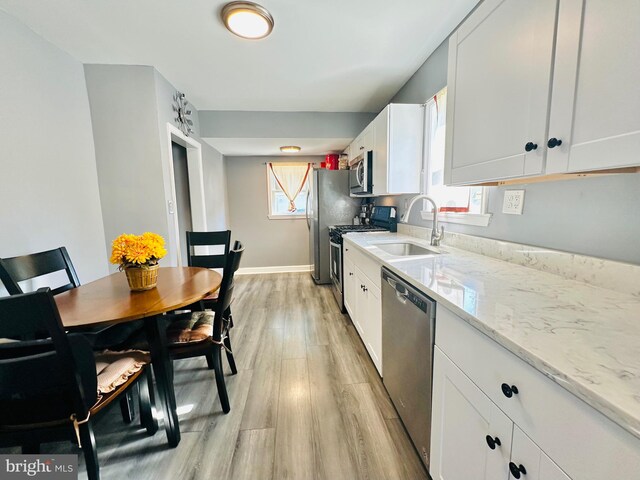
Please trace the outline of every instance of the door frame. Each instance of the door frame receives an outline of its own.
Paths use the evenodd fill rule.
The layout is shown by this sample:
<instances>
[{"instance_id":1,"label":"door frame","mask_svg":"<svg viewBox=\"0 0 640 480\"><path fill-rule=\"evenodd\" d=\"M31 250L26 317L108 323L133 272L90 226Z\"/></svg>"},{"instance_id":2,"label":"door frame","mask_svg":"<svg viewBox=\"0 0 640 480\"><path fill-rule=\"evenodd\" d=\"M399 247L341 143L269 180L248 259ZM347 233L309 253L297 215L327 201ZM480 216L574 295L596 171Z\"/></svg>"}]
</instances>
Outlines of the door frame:
<instances>
[{"instance_id":1,"label":"door frame","mask_svg":"<svg viewBox=\"0 0 640 480\"><path fill-rule=\"evenodd\" d=\"M167 132L169 159L169 169L171 196L171 200L173 203L173 225L176 242L175 243L175 249L177 256L177 265L182 267L182 260L180 242L180 235L178 213L176 207L177 203L175 183L175 175L173 163L173 159L172 142L187 148L187 159L188 177L191 207L192 227L195 231L207 231L206 203L205 198L203 165L201 144L192 138L188 137L179 129L170 123L167 123Z\"/></svg>"}]
</instances>

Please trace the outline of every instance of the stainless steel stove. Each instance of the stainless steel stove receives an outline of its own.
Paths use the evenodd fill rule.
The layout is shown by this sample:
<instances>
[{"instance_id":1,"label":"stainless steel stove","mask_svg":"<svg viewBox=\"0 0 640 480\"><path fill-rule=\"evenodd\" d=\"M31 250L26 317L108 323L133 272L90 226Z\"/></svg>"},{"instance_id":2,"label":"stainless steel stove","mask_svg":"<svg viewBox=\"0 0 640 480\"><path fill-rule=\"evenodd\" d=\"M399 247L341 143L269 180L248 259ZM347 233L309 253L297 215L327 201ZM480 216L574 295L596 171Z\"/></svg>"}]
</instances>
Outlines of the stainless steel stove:
<instances>
[{"instance_id":1,"label":"stainless steel stove","mask_svg":"<svg viewBox=\"0 0 640 480\"><path fill-rule=\"evenodd\" d=\"M330 247L330 270L334 296L342 312L345 312L343 293L343 235L353 232L379 232L388 231L395 232L397 229L397 212L396 207L378 206L372 208L371 220L369 224L359 225L337 225L329 227Z\"/></svg>"}]
</instances>

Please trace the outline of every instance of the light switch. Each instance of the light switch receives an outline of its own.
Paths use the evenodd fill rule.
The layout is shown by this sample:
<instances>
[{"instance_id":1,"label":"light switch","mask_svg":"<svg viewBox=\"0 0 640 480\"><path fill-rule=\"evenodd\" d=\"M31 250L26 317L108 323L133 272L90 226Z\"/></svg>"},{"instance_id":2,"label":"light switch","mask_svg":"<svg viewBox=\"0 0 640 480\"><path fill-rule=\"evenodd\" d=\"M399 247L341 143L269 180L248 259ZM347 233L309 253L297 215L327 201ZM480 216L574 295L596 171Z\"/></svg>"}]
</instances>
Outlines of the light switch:
<instances>
[{"instance_id":1,"label":"light switch","mask_svg":"<svg viewBox=\"0 0 640 480\"><path fill-rule=\"evenodd\" d=\"M507 214L522 215L525 190L507 190L504 192L503 213Z\"/></svg>"}]
</instances>

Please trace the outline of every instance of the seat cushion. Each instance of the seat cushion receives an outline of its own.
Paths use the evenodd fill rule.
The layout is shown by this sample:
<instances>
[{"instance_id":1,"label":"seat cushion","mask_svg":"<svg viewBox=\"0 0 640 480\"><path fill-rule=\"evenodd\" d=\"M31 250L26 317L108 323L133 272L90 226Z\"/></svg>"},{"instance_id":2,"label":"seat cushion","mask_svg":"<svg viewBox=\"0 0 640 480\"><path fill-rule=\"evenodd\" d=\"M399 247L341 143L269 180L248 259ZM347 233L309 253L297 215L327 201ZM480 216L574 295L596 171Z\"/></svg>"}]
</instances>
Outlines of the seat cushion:
<instances>
[{"instance_id":1,"label":"seat cushion","mask_svg":"<svg viewBox=\"0 0 640 480\"><path fill-rule=\"evenodd\" d=\"M167 336L169 344L183 344L203 341L211 337L213 333L214 312L210 311L202 311L200 312L193 312L187 316L177 316L167 328Z\"/></svg>"},{"instance_id":2,"label":"seat cushion","mask_svg":"<svg viewBox=\"0 0 640 480\"><path fill-rule=\"evenodd\" d=\"M150 362L150 357L149 353L141 350L115 351L106 350L95 355L96 371L98 383L98 390L99 394L105 394L113 391L119 386L127 382L130 376L139 371Z\"/></svg>"}]
</instances>

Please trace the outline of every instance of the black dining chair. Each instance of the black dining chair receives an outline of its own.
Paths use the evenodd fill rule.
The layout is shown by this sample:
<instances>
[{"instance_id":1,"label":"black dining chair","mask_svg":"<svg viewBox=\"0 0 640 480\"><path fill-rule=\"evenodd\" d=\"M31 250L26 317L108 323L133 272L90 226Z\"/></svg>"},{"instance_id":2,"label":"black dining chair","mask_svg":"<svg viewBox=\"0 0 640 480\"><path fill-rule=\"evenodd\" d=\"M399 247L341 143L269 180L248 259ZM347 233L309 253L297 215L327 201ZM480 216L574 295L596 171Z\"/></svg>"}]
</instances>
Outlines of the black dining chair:
<instances>
[{"instance_id":1,"label":"black dining chair","mask_svg":"<svg viewBox=\"0 0 640 480\"><path fill-rule=\"evenodd\" d=\"M66 248L64 246L55 249L16 257L0 259L0 279L10 295L25 293L20 285L21 282L32 280L45 275L50 275L59 272L65 272L67 277L67 283L52 289L52 294L56 295L80 286L80 281ZM141 322L131 322L126 324L102 327L91 330L88 329L82 332L87 338L94 350L115 349L122 344L138 330L142 328ZM134 417L133 400L132 392L128 392L126 396L122 397L120 405L123 419L126 423L132 422Z\"/></svg>"},{"instance_id":2,"label":"black dining chair","mask_svg":"<svg viewBox=\"0 0 640 480\"><path fill-rule=\"evenodd\" d=\"M186 232L186 241L188 266L193 267L199 267L213 269L222 269L225 267L227 256L229 252L231 240L231 230L225 230L223 231L201 232ZM196 304L186 308L196 310L213 309L217 300L218 292L206 297ZM215 254L196 254L196 247L212 247L223 251Z\"/></svg>"},{"instance_id":3,"label":"black dining chair","mask_svg":"<svg viewBox=\"0 0 640 480\"><path fill-rule=\"evenodd\" d=\"M171 315L167 331L169 351L173 360L204 356L211 362L215 375L218 393L224 414L231 410L222 366L222 349L226 351L232 374L236 374L237 370L229 336L230 320L225 314L229 311L234 289L234 276L239 267L244 248L240 242L236 241L233 247L229 252L224 267L222 281L213 311L200 311Z\"/></svg>"},{"instance_id":4,"label":"black dining chair","mask_svg":"<svg viewBox=\"0 0 640 480\"><path fill-rule=\"evenodd\" d=\"M21 446L23 453L39 453L41 443L75 439L83 451L89 480L99 480L100 473L92 422L101 411L115 400L141 383L140 394L142 401L141 416L148 434L156 433L158 426L153 414L154 395L151 375L146 360L134 359L123 352L116 357L120 362L114 363L113 368L126 362L125 370L111 371L109 375L116 378L123 374L123 383L111 386L102 393L97 392L100 381L93 349L84 335L65 332L52 292L48 287L33 292L0 298L0 337L4 339L0 344L0 447ZM130 368L134 363L138 369Z\"/></svg>"}]
</instances>

